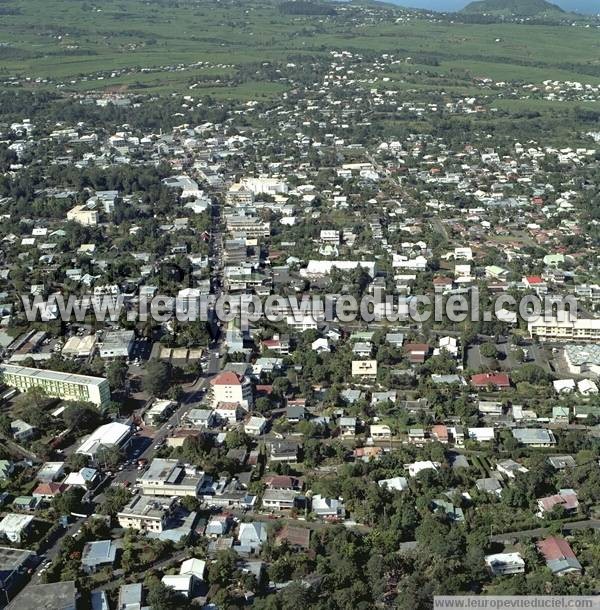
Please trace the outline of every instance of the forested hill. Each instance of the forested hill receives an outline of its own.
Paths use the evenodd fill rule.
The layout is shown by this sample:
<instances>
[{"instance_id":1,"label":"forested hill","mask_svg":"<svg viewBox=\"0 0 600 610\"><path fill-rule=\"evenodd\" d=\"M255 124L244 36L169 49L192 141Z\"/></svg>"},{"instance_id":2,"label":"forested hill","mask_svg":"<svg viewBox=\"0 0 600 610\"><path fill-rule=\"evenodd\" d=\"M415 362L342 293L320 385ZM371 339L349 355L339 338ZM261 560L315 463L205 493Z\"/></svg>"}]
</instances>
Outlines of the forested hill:
<instances>
[{"instance_id":1,"label":"forested hill","mask_svg":"<svg viewBox=\"0 0 600 610\"><path fill-rule=\"evenodd\" d=\"M542 16L552 14L565 13L560 7L544 0L478 0L467 5L462 12L467 13L506 15L531 16Z\"/></svg>"}]
</instances>

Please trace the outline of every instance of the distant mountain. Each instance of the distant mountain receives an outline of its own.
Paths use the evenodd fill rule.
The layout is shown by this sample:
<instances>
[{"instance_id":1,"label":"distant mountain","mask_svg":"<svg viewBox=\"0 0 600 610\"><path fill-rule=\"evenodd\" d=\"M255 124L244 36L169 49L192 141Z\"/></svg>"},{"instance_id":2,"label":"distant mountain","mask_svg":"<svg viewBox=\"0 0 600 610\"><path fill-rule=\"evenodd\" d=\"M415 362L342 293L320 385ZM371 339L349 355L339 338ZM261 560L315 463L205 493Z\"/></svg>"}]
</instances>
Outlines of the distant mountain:
<instances>
[{"instance_id":1,"label":"distant mountain","mask_svg":"<svg viewBox=\"0 0 600 610\"><path fill-rule=\"evenodd\" d=\"M389 2L396 5L407 7L424 9L434 11L447 12L460 11L468 4L468 0L386 0ZM600 3L596 0L553 0L563 11L595 15L600 13Z\"/></svg>"},{"instance_id":2,"label":"distant mountain","mask_svg":"<svg viewBox=\"0 0 600 610\"><path fill-rule=\"evenodd\" d=\"M467 5L462 12L467 13L498 15L538 16L549 15L565 12L560 7L544 0L478 0Z\"/></svg>"}]
</instances>

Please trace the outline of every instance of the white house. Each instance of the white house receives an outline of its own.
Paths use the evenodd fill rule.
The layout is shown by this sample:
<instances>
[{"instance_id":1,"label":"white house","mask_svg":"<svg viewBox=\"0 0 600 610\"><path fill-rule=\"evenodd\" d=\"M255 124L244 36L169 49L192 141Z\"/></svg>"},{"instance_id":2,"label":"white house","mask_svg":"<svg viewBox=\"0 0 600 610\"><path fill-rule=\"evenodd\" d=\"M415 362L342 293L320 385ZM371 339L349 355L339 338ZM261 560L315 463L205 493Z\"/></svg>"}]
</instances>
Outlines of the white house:
<instances>
[{"instance_id":1,"label":"white house","mask_svg":"<svg viewBox=\"0 0 600 610\"><path fill-rule=\"evenodd\" d=\"M405 491L408 487L408 480L404 477L395 477L393 478L376 481L380 487L384 487L390 490L397 491Z\"/></svg>"},{"instance_id":2,"label":"white house","mask_svg":"<svg viewBox=\"0 0 600 610\"><path fill-rule=\"evenodd\" d=\"M377 360L353 360L351 366L352 376L369 377L377 377Z\"/></svg>"},{"instance_id":3,"label":"white house","mask_svg":"<svg viewBox=\"0 0 600 610\"><path fill-rule=\"evenodd\" d=\"M440 463L427 460L425 461L419 461L406 465L410 477L415 477L421 472L427 470L433 470L437 471L440 467Z\"/></svg>"},{"instance_id":4,"label":"white house","mask_svg":"<svg viewBox=\"0 0 600 610\"><path fill-rule=\"evenodd\" d=\"M495 438L495 432L493 427L478 427L476 428L468 428L468 434L470 439L479 442L492 442Z\"/></svg>"},{"instance_id":5,"label":"white house","mask_svg":"<svg viewBox=\"0 0 600 610\"><path fill-rule=\"evenodd\" d=\"M238 538L241 548L245 551L251 553L260 551L262 544L267 541L267 531L266 524L259 522L251 522L249 523L241 523L239 527Z\"/></svg>"},{"instance_id":6,"label":"white house","mask_svg":"<svg viewBox=\"0 0 600 610\"><path fill-rule=\"evenodd\" d=\"M485 556L485 564L493 576L525 573L525 562L519 553L515 552L516 553L501 553Z\"/></svg>"},{"instance_id":7,"label":"white house","mask_svg":"<svg viewBox=\"0 0 600 610\"><path fill-rule=\"evenodd\" d=\"M17 544L22 542L26 532L34 520L33 516L14 513L8 513L0 522L0 536L4 535L9 541Z\"/></svg>"},{"instance_id":8,"label":"white house","mask_svg":"<svg viewBox=\"0 0 600 610\"><path fill-rule=\"evenodd\" d=\"M192 574L186 574L184 575L180 574L178 575L166 575L162 577L162 583L167 587L171 589L175 592L187 598L190 595L192 587Z\"/></svg>"},{"instance_id":9,"label":"white house","mask_svg":"<svg viewBox=\"0 0 600 610\"><path fill-rule=\"evenodd\" d=\"M345 516L345 507L343 501L340 499L330 498L326 498L318 494L312 497L312 511L318 516L322 518L329 519L341 517Z\"/></svg>"},{"instance_id":10,"label":"white house","mask_svg":"<svg viewBox=\"0 0 600 610\"><path fill-rule=\"evenodd\" d=\"M380 424L372 424L369 429L370 433L370 437L374 440L387 440L391 439L391 430L388 425Z\"/></svg>"},{"instance_id":11,"label":"white house","mask_svg":"<svg viewBox=\"0 0 600 610\"><path fill-rule=\"evenodd\" d=\"M267 423L267 419L259 415L249 417L244 424L244 431L249 435L254 436L258 436L264 433Z\"/></svg>"}]
</instances>

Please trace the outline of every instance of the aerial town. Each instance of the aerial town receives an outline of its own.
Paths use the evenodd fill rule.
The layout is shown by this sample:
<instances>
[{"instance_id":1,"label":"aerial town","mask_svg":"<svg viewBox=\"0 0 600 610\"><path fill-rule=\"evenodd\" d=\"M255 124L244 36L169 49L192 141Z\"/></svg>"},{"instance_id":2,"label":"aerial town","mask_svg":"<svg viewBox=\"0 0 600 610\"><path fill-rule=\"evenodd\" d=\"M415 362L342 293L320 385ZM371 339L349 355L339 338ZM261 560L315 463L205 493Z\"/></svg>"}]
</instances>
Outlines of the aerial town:
<instances>
[{"instance_id":1,"label":"aerial town","mask_svg":"<svg viewBox=\"0 0 600 610\"><path fill-rule=\"evenodd\" d=\"M286 87L268 99L204 97L193 83L168 95L78 87L103 76L81 75L64 94L65 74L37 82L61 94L42 94L20 77L2 73L0 122L0 609L109 610L358 608L430 609L434 594L591 595L600 593L600 267L597 247L600 239L600 112L573 109L600 103L600 83L565 75L535 80L441 74L402 52L358 51L350 40L309 61L299 58L259 64L254 80ZM350 15L362 27L383 27L388 12L367 4ZM276 315L242 316L243 299L270 300ZM376 315L345 317L342 303L372 301ZM549 104L549 115L512 117L511 111ZM232 70L234 61L200 61L201 70ZM316 312L294 306L307 296L329 306ZM439 305L435 316L413 315L424 301ZM575 303L564 316L552 304ZM467 304L458 320L448 306ZM435 19L428 13L419 17L430 28ZM418 18L410 11L390 22ZM203 302L205 316L189 316ZM394 302L375 302L382 292ZM230 316L217 310L227 300ZM112 72L117 80L133 68Z\"/></svg>"}]
</instances>

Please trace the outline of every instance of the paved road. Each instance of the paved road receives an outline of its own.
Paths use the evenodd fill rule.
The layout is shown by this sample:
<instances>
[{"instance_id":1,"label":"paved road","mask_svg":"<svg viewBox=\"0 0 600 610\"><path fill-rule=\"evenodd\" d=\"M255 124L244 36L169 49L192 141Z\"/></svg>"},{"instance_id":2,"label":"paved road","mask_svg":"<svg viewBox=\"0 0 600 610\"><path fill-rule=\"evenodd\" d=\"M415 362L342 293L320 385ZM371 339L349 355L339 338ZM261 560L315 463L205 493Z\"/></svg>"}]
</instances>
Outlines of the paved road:
<instances>
[{"instance_id":1,"label":"paved road","mask_svg":"<svg viewBox=\"0 0 600 610\"><path fill-rule=\"evenodd\" d=\"M40 551L40 558L42 561L32 576L29 584L38 584L41 582L42 570L42 564L47 560L53 561L58 555L61 543L65 536L74 535L80 529L86 518L79 518L69 526L63 533L59 533L57 537L51 542L49 547L44 551Z\"/></svg>"},{"instance_id":2,"label":"paved road","mask_svg":"<svg viewBox=\"0 0 600 610\"><path fill-rule=\"evenodd\" d=\"M201 401L208 385L208 379L200 376L194 383L182 386L184 393L180 401L180 405L158 429L144 428L140 435L134 436L129 448L127 457L134 460L145 459L149 461L154 457L157 449L167 436L171 430L177 428L180 424L182 419L188 411ZM115 483L124 483L128 482L130 486L134 484L139 473L135 462L116 473Z\"/></svg>"}]
</instances>

